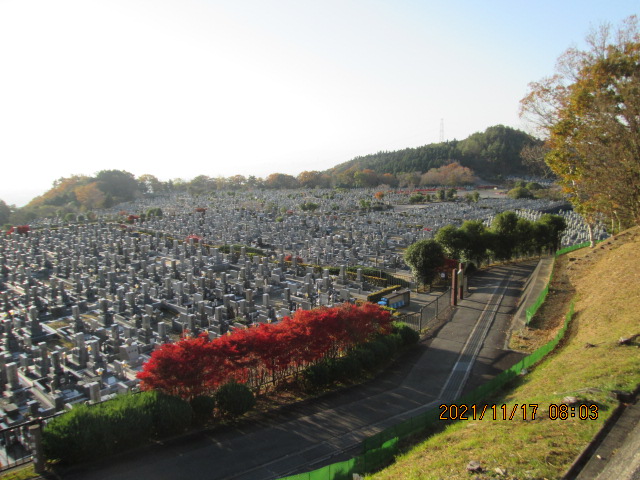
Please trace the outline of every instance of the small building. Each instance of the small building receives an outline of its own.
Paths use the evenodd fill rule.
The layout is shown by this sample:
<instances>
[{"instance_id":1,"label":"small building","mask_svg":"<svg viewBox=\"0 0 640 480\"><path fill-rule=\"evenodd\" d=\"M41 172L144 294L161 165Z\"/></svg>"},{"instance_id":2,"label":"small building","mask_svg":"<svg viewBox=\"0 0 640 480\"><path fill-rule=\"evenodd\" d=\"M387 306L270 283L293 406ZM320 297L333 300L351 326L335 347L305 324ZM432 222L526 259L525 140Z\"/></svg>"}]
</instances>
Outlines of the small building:
<instances>
[{"instance_id":1,"label":"small building","mask_svg":"<svg viewBox=\"0 0 640 480\"><path fill-rule=\"evenodd\" d=\"M390 294L382 298L377 304L385 306L392 308L398 309L410 305L410 291L407 289L401 289Z\"/></svg>"}]
</instances>

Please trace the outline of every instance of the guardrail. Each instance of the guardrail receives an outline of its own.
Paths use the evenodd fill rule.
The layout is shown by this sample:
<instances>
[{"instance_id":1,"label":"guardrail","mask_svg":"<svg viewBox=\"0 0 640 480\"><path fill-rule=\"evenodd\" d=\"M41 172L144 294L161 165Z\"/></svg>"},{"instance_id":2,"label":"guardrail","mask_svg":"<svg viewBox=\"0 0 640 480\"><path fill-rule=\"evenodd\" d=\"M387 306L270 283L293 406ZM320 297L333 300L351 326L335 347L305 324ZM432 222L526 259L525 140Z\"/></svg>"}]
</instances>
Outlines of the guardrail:
<instances>
[{"instance_id":1,"label":"guardrail","mask_svg":"<svg viewBox=\"0 0 640 480\"><path fill-rule=\"evenodd\" d=\"M39 435L35 430L41 432L43 427L49 420L58 416L66 412L58 412L50 416L29 420L20 424L0 429L0 472L28 463L34 460L36 453L41 446L37 445L39 438L35 438ZM34 431L33 427L37 427Z\"/></svg>"}]
</instances>

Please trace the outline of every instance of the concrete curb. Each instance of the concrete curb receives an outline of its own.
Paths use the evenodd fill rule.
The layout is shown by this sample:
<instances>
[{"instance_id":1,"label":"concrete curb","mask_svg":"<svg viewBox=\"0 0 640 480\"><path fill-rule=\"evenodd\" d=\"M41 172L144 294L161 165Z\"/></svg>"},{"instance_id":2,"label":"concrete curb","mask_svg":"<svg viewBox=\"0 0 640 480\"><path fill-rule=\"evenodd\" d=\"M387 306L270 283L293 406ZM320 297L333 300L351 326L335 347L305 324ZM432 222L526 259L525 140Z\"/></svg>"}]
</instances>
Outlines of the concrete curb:
<instances>
[{"instance_id":1,"label":"concrete curb","mask_svg":"<svg viewBox=\"0 0 640 480\"><path fill-rule=\"evenodd\" d=\"M590 459L595 453L611 431L616 428L616 424L627 408L635 403L640 392L640 385L638 385L632 394L632 401L627 405L621 400L610 417L607 419L602 427L593 438L576 458L562 478L562 480L574 480L579 478L582 471L585 467Z\"/></svg>"},{"instance_id":2,"label":"concrete curb","mask_svg":"<svg viewBox=\"0 0 640 480\"><path fill-rule=\"evenodd\" d=\"M555 256L548 256L540 259L534 271L523 288L523 292L517 311L514 313L509 338L514 330L522 330L527 324L526 311L530 306L534 305L541 293L550 281L555 259Z\"/></svg>"}]
</instances>

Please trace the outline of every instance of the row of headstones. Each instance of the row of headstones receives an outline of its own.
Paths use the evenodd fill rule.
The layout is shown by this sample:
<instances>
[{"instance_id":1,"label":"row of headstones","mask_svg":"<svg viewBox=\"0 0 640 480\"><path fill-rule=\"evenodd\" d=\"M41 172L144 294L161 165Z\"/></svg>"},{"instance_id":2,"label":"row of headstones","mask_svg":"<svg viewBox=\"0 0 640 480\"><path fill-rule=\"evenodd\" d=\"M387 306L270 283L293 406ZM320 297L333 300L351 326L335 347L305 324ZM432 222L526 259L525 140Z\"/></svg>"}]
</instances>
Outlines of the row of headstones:
<instances>
[{"instance_id":1,"label":"row of headstones","mask_svg":"<svg viewBox=\"0 0 640 480\"><path fill-rule=\"evenodd\" d=\"M134 308L136 301L133 292L125 292L124 286L119 286L116 291L117 302L114 302L115 310L119 312L123 312L127 310L127 306ZM183 288L183 282L175 282L169 276L165 281L166 296L173 299L175 290L179 305L184 295ZM160 296L157 289L149 288L149 282L143 282L142 287L144 294L144 300L140 302L138 297L138 303L143 303L147 302L149 294ZM283 275L278 269L274 269L274 274L270 277L277 284ZM267 294L269 285L258 279L256 283L259 288L264 288ZM243 283L236 283L235 288L236 293L242 294L245 280ZM227 274L221 272L221 286L225 287ZM223 291L215 289L218 299L222 299ZM325 289L329 287L328 281L328 275L326 275L323 284ZM239 274L234 277L241 278L245 276L242 268ZM116 283L114 278L110 278L110 284ZM257 261L259 270L264 266ZM105 294L104 290L98 289L98 293ZM198 300L197 293L194 299L197 303L202 297ZM201 287L204 279L200 278ZM53 279L54 286L57 279ZM250 288L247 294L251 295ZM251 298L249 298L249 304L251 304ZM189 283L190 287L193 284Z\"/></svg>"},{"instance_id":2,"label":"row of headstones","mask_svg":"<svg viewBox=\"0 0 640 480\"><path fill-rule=\"evenodd\" d=\"M87 348L77 343L69 356L80 369L97 364L104 365L104 361L99 362L100 355L92 360L87 353L88 351L99 352L99 345L90 350L91 342L87 342ZM154 337L148 335L152 323L150 315L142 315L142 326L137 331L137 337L132 327L124 327L124 336L128 338L135 338L143 343L149 343ZM109 303L106 299L102 299L98 301L98 309L98 325L108 326L114 317L109 312ZM274 316L262 305L257 310L258 321L265 321ZM127 357L130 362L134 362L139 356L136 352L139 347L135 345L126 347ZM162 322L158 322L156 326L157 330L157 336L163 340L167 335L168 326ZM217 325L208 325L214 335L220 334L220 321ZM73 319L78 320L79 312L79 306L72 306ZM123 299L123 288L118 287L116 297L120 303ZM193 324L189 325L189 319L194 317L187 317L186 320L181 318L183 324L186 328L193 327ZM132 299L131 292L126 292L124 301L130 304ZM83 333L71 328L71 333L75 333L76 337L82 338ZM230 302L225 306L233 308L234 300L230 300L227 294L224 298ZM216 310L218 322L221 318L222 306ZM62 382L54 378L51 382L54 387ZM280 315L286 315L290 313L281 308ZM268 296L263 300L263 304L269 304ZM226 274L222 274L221 281L225 282ZM35 309L31 308L31 316L35 315ZM243 300L238 303L242 311ZM28 364L27 360L23 358L23 363ZM198 301L198 297L194 296L194 300ZM140 333L147 333L146 337ZM58 281L54 279L54 284Z\"/></svg>"},{"instance_id":3,"label":"row of headstones","mask_svg":"<svg viewBox=\"0 0 640 480\"><path fill-rule=\"evenodd\" d=\"M486 209L471 207L466 205L450 204L432 204L427 208L416 209L420 215L412 215L417 220L424 220L425 212L429 212L427 217L434 219L431 223L433 228L438 228L450 222L450 217L454 215L468 217L472 217L469 213L472 209L486 216ZM353 231L360 233L370 228L377 234L386 227L389 221L370 220L380 218L384 219L385 214L380 214L372 212L355 225L355 229L348 230L344 238L353 242ZM304 219L304 223L297 222L297 217L291 217L292 224L288 225L290 218L286 217L281 226L272 221L265 224L269 228L284 227L288 229L287 236L290 237L297 232L313 231L313 228L299 228L305 226L308 219ZM394 232L400 234L401 244L398 246L406 246L419 238L413 230L405 234L400 231ZM336 261L338 262L347 258L357 259L357 252L352 251L347 254L343 250ZM211 222L217 228L222 220L222 215L215 213ZM330 217L326 225L327 229L335 227L337 223ZM333 265L332 253L327 253L323 259ZM318 222L321 217L309 217L317 224L320 231L324 225L320 226ZM341 228L353 227L353 222L348 223L345 221ZM291 246L297 245L295 238L286 245ZM193 228L184 229L183 233L192 232ZM172 218L170 223L181 223ZM233 219L228 221L232 224L238 223ZM188 219L194 217L193 215L184 215ZM155 220L155 222L166 221L162 219ZM332 239L336 236L330 235L328 239ZM209 211L202 217L207 218ZM379 250L371 253L380 254ZM362 257L370 256L363 253ZM178 217L181 221L183 217ZM257 232L263 234L265 232Z\"/></svg>"}]
</instances>

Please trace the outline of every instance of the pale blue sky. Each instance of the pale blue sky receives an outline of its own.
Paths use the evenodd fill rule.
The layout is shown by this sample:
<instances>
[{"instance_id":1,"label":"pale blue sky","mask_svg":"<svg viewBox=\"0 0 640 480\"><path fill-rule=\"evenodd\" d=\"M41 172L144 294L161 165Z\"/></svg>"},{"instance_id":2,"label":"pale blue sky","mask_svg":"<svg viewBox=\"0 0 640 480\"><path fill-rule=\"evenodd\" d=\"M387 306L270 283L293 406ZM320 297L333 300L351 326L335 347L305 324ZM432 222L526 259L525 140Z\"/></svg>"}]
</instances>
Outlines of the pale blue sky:
<instances>
[{"instance_id":1,"label":"pale blue sky","mask_svg":"<svg viewBox=\"0 0 640 480\"><path fill-rule=\"evenodd\" d=\"M638 1L513 1L370 1L331 0L313 1L223 0L0 0L0 158L3 178L0 199L20 205L49 188L55 179L76 173L89 175L103 169L124 169L136 175L151 173L163 180L196 176L265 175L278 171L295 175L304 170L322 170L359 155L438 142L442 118L445 139L460 139L497 123L524 129L518 117L518 102L527 92L527 84L553 73L556 58L568 47L581 44L589 29L607 21L617 26L626 16L638 13Z\"/></svg>"}]
</instances>

